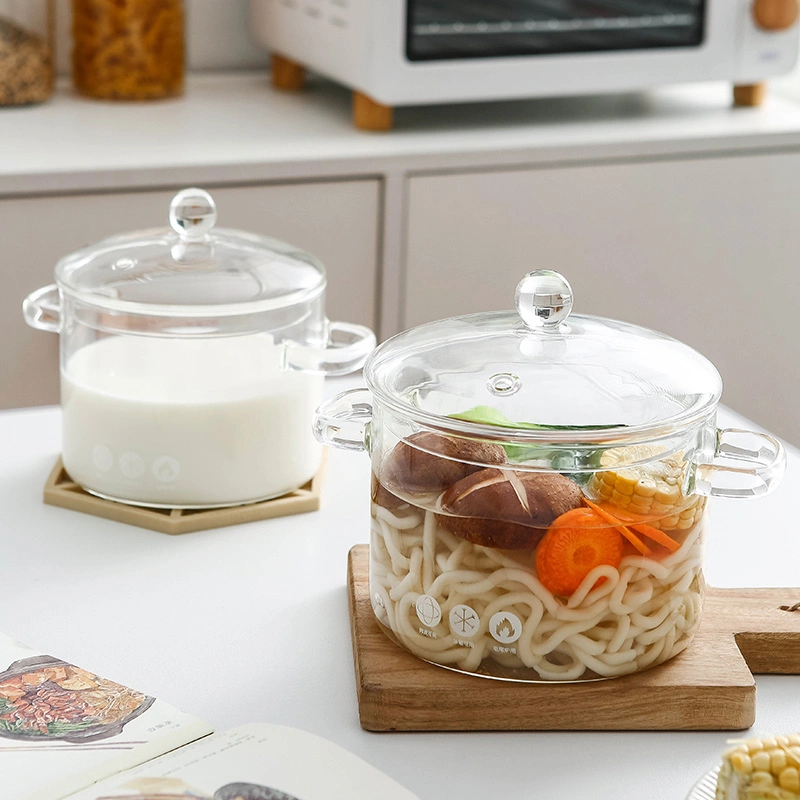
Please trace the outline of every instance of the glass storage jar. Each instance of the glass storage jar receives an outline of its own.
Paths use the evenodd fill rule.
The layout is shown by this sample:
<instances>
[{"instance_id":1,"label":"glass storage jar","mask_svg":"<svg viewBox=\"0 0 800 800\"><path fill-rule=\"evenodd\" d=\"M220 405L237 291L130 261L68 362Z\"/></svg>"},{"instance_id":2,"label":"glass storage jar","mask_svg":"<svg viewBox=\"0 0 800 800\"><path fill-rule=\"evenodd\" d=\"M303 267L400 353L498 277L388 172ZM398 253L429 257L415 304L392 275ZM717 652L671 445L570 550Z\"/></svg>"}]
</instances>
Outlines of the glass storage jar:
<instances>
[{"instance_id":1,"label":"glass storage jar","mask_svg":"<svg viewBox=\"0 0 800 800\"><path fill-rule=\"evenodd\" d=\"M0 106L14 106L38 103L48 99L53 92L55 71L54 58L54 43L55 17L54 0L0 0Z\"/></svg>"},{"instance_id":2,"label":"glass storage jar","mask_svg":"<svg viewBox=\"0 0 800 800\"><path fill-rule=\"evenodd\" d=\"M363 369L368 388L345 393L322 405L314 419L319 441L346 448L368 450L372 463L370 560L370 593L375 616L389 637L424 660L462 672L526 681L572 681L613 677L637 672L672 658L689 644L699 624L704 593L702 558L708 496L749 497L770 492L782 475L786 458L780 442L764 434L715 427L722 380L713 365L690 347L654 331L612 320L570 314L573 294L566 280L555 272L541 271L528 274L516 289L517 312L484 313L442 320L401 333L378 346Z\"/></svg>"},{"instance_id":3,"label":"glass storage jar","mask_svg":"<svg viewBox=\"0 0 800 800\"><path fill-rule=\"evenodd\" d=\"M184 83L184 21L183 0L72 0L72 26L73 36L72 67L74 87L83 95L102 99L145 100L181 95Z\"/></svg>"},{"instance_id":4,"label":"glass storage jar","mask_svg":"<svg viewBox=\"0 0 800 800\"><path fill-rule=\"evenodd\" d=\"M170 207L170 228L157 228L108 239L63 258L55 267L56 283L30 294L23 306L25 318L34 327L60 333L63 464L71 478L93 494L131 504L175 508L198 508L242 504L280 496L301 486L318 472L322 450L312 434L312 413L322 398L324 376L359 369L376 342L369 328L330 321L325 316L326 271L317 259L284 243L240 231L215 227L216 209L210 194L196 188L177 193Z\"/></svg>"}]
</instances>

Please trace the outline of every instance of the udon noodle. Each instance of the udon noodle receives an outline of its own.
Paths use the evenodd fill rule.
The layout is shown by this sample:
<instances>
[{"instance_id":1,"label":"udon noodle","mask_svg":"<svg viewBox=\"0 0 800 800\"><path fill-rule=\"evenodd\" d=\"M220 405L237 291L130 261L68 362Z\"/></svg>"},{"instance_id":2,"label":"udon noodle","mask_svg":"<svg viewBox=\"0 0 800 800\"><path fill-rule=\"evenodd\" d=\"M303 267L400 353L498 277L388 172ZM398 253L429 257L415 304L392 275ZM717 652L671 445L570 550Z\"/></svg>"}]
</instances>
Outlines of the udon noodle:
<instances>
[{"instance_id":1,"label":"udon noodle","mask_svg":"<svg viewBox=\"0 0 800 800\"><path fill-rule=\"evenodd\" d=\"M373 608L378 619L399 642L422 659L464 671L493 674L492 663L526 680L564 681L615 676L636 672L671 658L687 646L699 622L704 587L701 569L702 517L687 533L678 550L658 560L640 555L624 555L618 568L602 564L588 573L576 591L567 599L554 596L537 578L531 552L493 549L467 542L441 528L434 513L409 504L393 512L373 502L372 515L370 586ZM462 630L453 631L453 613Z\"/></svg>"}]
</instances>

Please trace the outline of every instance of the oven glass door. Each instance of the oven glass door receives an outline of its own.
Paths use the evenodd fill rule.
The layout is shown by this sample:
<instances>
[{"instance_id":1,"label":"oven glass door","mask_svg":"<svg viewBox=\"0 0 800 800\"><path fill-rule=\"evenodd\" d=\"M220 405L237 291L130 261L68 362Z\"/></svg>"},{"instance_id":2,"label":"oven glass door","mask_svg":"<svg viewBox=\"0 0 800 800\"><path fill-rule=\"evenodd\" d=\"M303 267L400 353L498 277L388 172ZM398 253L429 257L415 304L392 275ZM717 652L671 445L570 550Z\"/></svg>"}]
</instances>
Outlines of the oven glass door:
<instances>
[{"instance_id":1,"label":"oven glass door","mask_svg":"<svg viewBox=\"0 0 800 800\"><path fill-rule=\"evenodd\" d=\"M602 51L621 51L679 47L699 47L703 41L706 0L407 0L406 56L412 61L419 61L561 54Z\"/></svg>"}]
</instances>

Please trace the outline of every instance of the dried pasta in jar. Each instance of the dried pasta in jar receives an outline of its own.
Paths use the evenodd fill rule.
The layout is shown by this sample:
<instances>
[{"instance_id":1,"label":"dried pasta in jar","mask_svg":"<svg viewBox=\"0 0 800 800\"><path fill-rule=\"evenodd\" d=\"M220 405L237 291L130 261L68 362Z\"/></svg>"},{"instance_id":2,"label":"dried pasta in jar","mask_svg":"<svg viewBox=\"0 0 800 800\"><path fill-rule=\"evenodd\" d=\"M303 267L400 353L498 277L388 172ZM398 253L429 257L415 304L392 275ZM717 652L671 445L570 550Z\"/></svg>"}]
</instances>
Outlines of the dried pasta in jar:
<instances>
[{"instance_id":1,"label":"dried pasta in jar","mask_svg":"<svg viewBox=\"0 0 800 800\"><path fill-rule=\"evenodd\" d=\"M83 95L107 99L146 100L182 94L184 77L184 20L182 0L73 0L73 45L72 64L74 86Z\"/></svg>"}]
</instances>

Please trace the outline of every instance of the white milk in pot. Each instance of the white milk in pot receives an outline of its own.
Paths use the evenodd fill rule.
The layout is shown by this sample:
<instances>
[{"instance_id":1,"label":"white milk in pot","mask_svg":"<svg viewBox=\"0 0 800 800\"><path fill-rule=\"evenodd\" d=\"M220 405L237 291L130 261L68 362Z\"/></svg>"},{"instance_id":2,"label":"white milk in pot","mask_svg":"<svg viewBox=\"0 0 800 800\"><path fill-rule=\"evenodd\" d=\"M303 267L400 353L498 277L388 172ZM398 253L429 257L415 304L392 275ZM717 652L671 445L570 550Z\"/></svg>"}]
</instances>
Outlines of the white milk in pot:
<instances>
[{"instance_id":1,"label":"white milk in pot","mask_svg":"<svg viewBox=\"0 0 800 800\"><path fill-rule=\"evenodd\" d=\"M69 477L88 491L110 499L146 506L201 508L249 503L281 496L306 484L319 469L322 451L313 436L311 420L322 399L325 375L340 375L360 369L376 343L374 333L363 325L328 320L325 314L326 271L320 260L292 245L237 229L216 227L216 205L207 191L194 187L177 192L169 206L169 226L117 235L65 256L55 265L55 283L31 293L23 303L23 315L30 326L61 335L62 460Z\"/></svg>"},{"instance_id":2,"label":"white milk in pot","mask_svg":"<svg viewBox=\"0 0 800 800\"><path fill-rule=\"evenodd\" d=\"M238 337L187 339L140 336L112 336L83 347L71 356L61 374L63 421L63 463L71 478L101 496L152 506L183 506L233 505L279 496L304 484L317 472L322 449L314 440L309 422L322 399L323 375L281 369L280 349L267 334Z\"/></svg>"}]
</instances>

